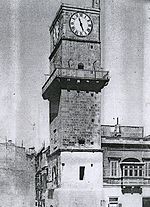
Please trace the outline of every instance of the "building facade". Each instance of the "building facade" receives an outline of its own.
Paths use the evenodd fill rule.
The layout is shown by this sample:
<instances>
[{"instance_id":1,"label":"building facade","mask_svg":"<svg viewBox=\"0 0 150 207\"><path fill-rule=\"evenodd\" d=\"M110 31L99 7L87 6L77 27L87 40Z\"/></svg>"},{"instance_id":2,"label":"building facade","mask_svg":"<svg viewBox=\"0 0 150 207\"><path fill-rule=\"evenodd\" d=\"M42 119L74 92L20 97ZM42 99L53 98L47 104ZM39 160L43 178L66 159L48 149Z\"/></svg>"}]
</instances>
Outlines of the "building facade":
<instances>
[{"instance_id":1,"label":"building facade","mask_svg":"<svg viewBox=\"0 0 150 207\"><path fill-rule=\"evenodd\" d=\"M126 207L130 206L147 207L150 205L150 137L143 137L143 127L127 126L121 126L117 125L115 126L102 126L102 137L103 159L103 187L106 206L121 206Z\"/></svg>"},{"instance_id":2,"label":"building facade","mask_svg":"<svg viewBox=\"0 0 150 207\"><path fill-rule=\"evenodd\" d=\"M49 197L48 196L49 187L48 189L49 177L49 170L48 165L49 149L50 149L49 147L45 149L45 147L41 147L43 148L36 154L35 163L35 168L36 172L35 177L35 206L45 206L45 202L46 204Z\"/></svg>"},{"instance_id":3,"label":"building facade","mask_svg":"<svg viewBox=\"0 0 150 207\"><path fill-rule=\"evenodd\" d=\"M62 4L50 28L50 45L51 53L49 58L50 62L50 76L42 88L42 95L44 99L49 101L50 145L47 149L43 148L38 154L36 160L36 206L41 207L47 206L54 207L77 207L104 206L115 207L121 206L128 207L130 206L145 207L149 206L149 157L149 137L143 138L143 127L133 127L119 126L118 121L116 126L101 126L101 90L109 83L109 74L101 66L100 10L100 1L93 0L91 8L84 8L71 6Z\"/></svg>"},{"instance_id":4,"label":"building facade","mask_svg":"<svg viewBox=\"0 0 150 207\"><path fill-rule=\"evenodd\" d=\"M35 191L34 190L34 184L35 168L34 155L35 155L31 149L27 152L24 147L14 145L10 139L8 142L4 143L0 143L0 187L1 201L0 206L5 207L32 207L34 204Z\"/></svg>"}]
</instances>

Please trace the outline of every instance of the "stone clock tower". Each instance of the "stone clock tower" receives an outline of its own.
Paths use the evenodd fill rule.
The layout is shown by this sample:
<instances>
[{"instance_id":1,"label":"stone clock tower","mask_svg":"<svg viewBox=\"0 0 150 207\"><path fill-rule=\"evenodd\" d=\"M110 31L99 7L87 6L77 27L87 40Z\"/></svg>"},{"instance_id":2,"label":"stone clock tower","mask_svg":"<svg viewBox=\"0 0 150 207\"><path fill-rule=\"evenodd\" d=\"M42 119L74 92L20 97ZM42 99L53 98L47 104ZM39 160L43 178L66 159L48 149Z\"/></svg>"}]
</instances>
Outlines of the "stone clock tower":
<instances>
[{"instance_id":1,"label":"stone clock tower","mask_svg":"<svg viewBox=\"0 0 150 207\"><path fill-rule=\"evenodd\" d=\"M102 190L103 184L101 138L100 130L101 126L100 120L101 114L101 98L100 93L102 89L107 85L109 80L108 73L101 68L101 55L100 32L100 6L97 0L92 2L91 8L86 8L74 7L67 5L62 5L57 13L55 18L50 28L50 43L51 53L49 58L50 62L50 77L42 88L43 98L48 99L49 103L50 140L49 172L49 181L48 185L50 198L47 205L52 207L92 207L90 206L98 207L103 199Z\"/></svg>"}]
</instances>

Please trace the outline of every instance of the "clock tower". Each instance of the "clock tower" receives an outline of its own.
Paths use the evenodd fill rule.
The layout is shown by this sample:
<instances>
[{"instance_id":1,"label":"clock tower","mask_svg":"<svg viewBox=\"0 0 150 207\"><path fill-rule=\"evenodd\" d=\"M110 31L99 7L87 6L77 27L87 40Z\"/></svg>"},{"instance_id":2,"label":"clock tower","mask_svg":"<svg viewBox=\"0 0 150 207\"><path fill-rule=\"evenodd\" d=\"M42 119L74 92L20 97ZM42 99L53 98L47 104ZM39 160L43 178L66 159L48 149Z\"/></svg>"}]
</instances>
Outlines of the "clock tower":
<instances>
[{"instance_id":1,"label":"clock tower","mask_svg":"<svg viewBox=\"0 0 150 207\"><path fill-rule=\"evenodd\" d=\"M51 53L49 58L50 62L50 76L42 88L42 96L49 101L50 144L49 167L49 181L48 185L50 198L47 205L52 207L76 207L88 207L92 206L96 207L101 205L100 203L103 199L102 191L103 183L103 176L101 140L101 124L100 120L101 114L101 90L107 85L109 80L108 73L101 68L101 53L100 30L100 9L99 1L94 0L90 8L84 8L71 6L62 4L50 28L50 47Z\"/></svg>"}]
</instances>

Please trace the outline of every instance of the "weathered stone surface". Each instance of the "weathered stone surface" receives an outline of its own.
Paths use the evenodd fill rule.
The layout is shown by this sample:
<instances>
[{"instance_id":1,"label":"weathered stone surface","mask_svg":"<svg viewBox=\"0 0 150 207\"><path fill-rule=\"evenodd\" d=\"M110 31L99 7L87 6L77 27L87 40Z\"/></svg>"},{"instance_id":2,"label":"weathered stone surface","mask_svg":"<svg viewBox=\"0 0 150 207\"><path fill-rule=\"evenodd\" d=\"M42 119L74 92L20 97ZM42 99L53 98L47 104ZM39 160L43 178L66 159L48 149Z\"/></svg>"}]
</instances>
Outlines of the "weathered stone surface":
<instances>
[{"instance_id":1,"label":"weathered stone surface","mask_svg":"<svg viewBox=\"0 0 150 207\"><path fill-rule=\"evenodd\" d=\"M79 148L85 146L85 148L88 147L92 148L101 146L100 137L100 92L99 94L93 93L80 92L72 91L68 92L67 90L62 90L61 93L59 105L59 110L58 115L53 121L50 125L51 150L53 151L59 148L60 147L66 147L64 148L71 147ZM82 139L81 144L80 143L80 139L81 141Z\"/></svg>"},{"instance_id":2,"label":"weathered stone surface","mask_svg":"<svg viewBox=\"0 0 150 207\"><path fill-rule=\"evenodd\" d=\"M0 205L3 207L33 207L34 203L34 177L35 173L34 164L34 159L31 159L31 157L27 155L24 147L20 147L16 146L12 143L0 143L0 191L1 203Z\"/></svg>"}]
</instances>

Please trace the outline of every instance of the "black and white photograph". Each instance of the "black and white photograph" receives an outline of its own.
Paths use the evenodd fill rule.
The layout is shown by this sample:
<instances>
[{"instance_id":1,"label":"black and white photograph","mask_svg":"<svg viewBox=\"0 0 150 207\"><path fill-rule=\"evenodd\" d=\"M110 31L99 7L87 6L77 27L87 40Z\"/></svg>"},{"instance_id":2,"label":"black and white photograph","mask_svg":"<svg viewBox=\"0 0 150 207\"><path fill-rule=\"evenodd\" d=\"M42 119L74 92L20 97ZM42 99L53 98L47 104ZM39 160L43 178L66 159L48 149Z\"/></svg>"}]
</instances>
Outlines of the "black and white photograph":
<instances>
[{"instance_id":1,"label":"black and white photograph","mask_svg":"<svg viewBox=\"0 0 150 207\"><path fill-rule=\"evenodd\" d=\"M150 207L150 0L0 0L0 207Z\"/></svg>"}]
</instances>

